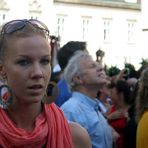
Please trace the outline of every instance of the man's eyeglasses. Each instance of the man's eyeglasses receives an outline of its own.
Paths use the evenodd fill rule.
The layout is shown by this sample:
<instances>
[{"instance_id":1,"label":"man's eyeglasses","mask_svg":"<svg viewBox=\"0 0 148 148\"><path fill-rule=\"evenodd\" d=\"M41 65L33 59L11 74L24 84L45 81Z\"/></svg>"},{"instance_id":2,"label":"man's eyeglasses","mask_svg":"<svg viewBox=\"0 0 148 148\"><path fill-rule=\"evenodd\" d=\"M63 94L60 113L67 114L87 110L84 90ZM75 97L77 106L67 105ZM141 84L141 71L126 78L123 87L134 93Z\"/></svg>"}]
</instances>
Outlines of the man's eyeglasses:
<instances>
[{"instance_id":1,"label":"man's eyeglasses","mask_svg":"<svg viewBox=\"0 0 148 148\"><path fill-rule=\"evenodd\" d=\"M31 19L28 20L26 19L22 20L14 20L7 23L3 26L1 32L1 36L4 36L6 34L11 34L19 30L23 29L26 25L26 24L30 24L35 27L40 29L43 30L46 35L49 36L49 31L46 25L40 21L39 20Z\"/></svg>"}]
</instances>

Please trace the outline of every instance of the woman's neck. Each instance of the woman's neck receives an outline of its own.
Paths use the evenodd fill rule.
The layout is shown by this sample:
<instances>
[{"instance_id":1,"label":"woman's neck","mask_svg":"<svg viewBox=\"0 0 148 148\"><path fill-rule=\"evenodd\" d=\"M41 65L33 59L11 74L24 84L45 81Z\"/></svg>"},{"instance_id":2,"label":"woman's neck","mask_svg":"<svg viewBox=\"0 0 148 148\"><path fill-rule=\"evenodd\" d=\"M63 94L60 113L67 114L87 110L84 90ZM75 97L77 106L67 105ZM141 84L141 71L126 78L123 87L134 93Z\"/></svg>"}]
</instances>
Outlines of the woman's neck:
<instances>
[{"instance_id":1,"label":"woman's neck","mask_svg":"<svg viewBox=\"0 0 148 148\"><path fill-rule=\"evenodd\" d=\"M6 111L11 120L14 122L17 128L21 128L26 130L28 131L32 131L34 129L35 125L35 120L38 115L42 112L42 107L41 102L32 104L23 105L25 104L21 105L13 105Z\"/></svg>"},{"instance_id":2,"label":"woman's neck","mask_svg":"<svg viewBox=\"0 0 148 148\"><path fill-rule=\"evenodd\" d=\"M128 110L128 105L124 104L117 104L115 105L117 109L117 110L121 110L126 111Z\"/></svg>"}]
</instances>

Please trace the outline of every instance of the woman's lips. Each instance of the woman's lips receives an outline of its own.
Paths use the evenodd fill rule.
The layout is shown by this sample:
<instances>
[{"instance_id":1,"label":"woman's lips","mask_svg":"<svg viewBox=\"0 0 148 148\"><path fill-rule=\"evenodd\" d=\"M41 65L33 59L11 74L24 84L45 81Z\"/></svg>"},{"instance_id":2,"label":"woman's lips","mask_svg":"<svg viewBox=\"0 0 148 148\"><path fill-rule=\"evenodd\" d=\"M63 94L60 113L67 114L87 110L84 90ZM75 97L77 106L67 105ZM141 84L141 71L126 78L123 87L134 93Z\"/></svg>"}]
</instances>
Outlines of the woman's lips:
<instances>
[{"instance_id":1,"label":"woman's lips","mask_svg":"<svg viewBox=\"0 0 148 148\"><path fill-rule=\"evenodd\" d=\"M35 85L33 85L27 88L32 89L38 89L43 88L43 86L39 84Z\"/></svg>"},{"instance_id":2,"label":"woman's lips","mask_svg":"<svg viewBox=\"0 0 148 148\"><path fill-rule=\"evenodd\" d=\"M41 85L33 85L29 87L28 88L29 93L31 93L33 95L41 95L43 91L43 86Z\"/></svg>"}]
</instances>

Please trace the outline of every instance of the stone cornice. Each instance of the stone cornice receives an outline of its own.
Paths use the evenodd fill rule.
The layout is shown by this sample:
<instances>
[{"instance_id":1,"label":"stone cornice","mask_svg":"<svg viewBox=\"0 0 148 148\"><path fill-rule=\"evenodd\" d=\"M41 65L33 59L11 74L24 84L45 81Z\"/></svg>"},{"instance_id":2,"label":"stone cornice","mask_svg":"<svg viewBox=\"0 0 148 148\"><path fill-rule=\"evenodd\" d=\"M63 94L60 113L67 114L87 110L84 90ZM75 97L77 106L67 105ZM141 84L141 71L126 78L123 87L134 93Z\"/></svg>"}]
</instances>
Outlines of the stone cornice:
<instances>
[{"instance_id":1,"label":"stone cornice","mask_svg":"<svg viewBox=\"0 0 148 148\"><path fill-rule=\"evenodd\" d=\"M87 5L101 7L106 7L115 8L126 9L141 10L141 5L138 3L130 3L119 0L121 1L119 1L107 0L109 1L105 0L54 0L55 3L62 3L82 5Z\"/></svg>"},{"instance_id":2,"label":"stone cornice","mask_svg":"<svg viewBox=\"0 0 148 148\"><path fill-rule=\"evenodd\" d=\"M0 0L0 10L9 10L9 8L6 2L4 1L6 0Z\"/></svg>"},{"instance_id":3,"label":"stone cornice","mask_svg":"<svg viewBox=\"0 0 148 148\"><path fill-rule=\"evenodd\" d=\"M36 0L32 0L31 2L30 0L29 7L29 11L32 12L41 13L41 4L38 4L40 3Z\"/></svg>"}]
</instances>

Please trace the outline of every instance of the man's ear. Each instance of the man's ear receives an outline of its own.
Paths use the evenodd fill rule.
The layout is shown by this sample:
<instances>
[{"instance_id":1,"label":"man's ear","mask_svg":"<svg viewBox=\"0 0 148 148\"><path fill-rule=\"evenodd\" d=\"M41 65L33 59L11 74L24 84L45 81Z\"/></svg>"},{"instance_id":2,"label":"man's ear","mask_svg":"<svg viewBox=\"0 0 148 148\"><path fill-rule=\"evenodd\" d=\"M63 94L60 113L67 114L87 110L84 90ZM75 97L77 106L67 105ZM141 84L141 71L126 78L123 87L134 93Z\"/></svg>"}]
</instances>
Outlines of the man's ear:
<instances>
[{"instance_id":1,"label":"man's ear","mask_svg":"<svg viewBox=\"0 0 148 148\"><path fill-rule=\"evenodd\" d=\"M78 84L83 84L83 82L80 76L75 76L74 78L73 76L73 81L74 83L80 85Z\"/></svg>"}]
</instances>

